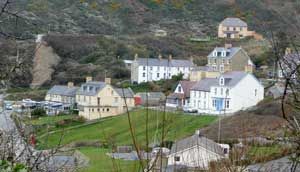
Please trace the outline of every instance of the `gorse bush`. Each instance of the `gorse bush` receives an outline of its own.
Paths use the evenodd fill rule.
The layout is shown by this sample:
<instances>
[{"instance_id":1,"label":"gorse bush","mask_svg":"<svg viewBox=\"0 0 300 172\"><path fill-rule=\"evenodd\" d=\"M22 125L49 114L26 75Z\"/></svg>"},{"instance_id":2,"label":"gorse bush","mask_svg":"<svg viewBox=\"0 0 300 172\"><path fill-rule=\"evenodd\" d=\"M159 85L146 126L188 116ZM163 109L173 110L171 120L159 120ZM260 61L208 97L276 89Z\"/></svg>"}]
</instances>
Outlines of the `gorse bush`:
<instances>
[{"instance_id":1,"label":"gorse bush","mask_svg":"<svg viewBox=\"0 0 300 172\"><path fill-rule=\"evenodd\" d=\"M31 116L36 118L44 116L46 116L46 111L44 109L40 108L38 108L34 109L31 113Z\"/></svg>"}]
</instances>

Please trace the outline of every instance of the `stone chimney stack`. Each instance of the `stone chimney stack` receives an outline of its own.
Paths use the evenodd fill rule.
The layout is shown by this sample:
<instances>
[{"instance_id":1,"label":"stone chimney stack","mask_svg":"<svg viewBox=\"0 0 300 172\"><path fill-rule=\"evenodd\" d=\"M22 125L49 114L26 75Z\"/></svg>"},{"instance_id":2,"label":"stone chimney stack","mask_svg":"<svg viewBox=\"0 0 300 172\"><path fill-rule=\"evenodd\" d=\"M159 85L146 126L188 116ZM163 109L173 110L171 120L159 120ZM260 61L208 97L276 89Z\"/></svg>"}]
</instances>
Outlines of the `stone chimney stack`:
<instances>
[{"instance_id":1,"label":"stone chimney stack","mask_svg":"<svg viewBox=\"0 0 300 172\"><path fill-rule=\"evenodd\" d=\"M199 136L200 138L202 135L200 131L200 129L198 129L195 131L195 135Z\"/></svg>"},{"instance_id":2,"label":"stone chimney stack","mask_svg":"<svg viewBox=\"0 0 300 172\"><path fill-rule=\"evenodd\" d=\"M169 61L172 61L172 55L170 54L168 58Z\"/></svg>"},{"instance_id":3,"label":"stone chimney stack","mask_svg":"<svg viewBox=\"0 0 300 172\"><path fill-rule=\"evenodd\" d=\"M225 49L229 49L232 48L232 44L225 44L224 48L225 46Z\"/></svg>"},{"instance_id":4,"label":"stone chimney stack","mask_svg":"<svg viewBox=\"0 0 300 172\"><path fill-rule=\"evenodd\" d=\"M105 78L105 83L107 84L111 84L111 78Z\"/></svg>"},{"instance_id":5,"label":"stone chimney stack","mask_svg":"<svg viewBox=\"0 0 300 172\"><path fill-rule=\"evenodd\" d=\"M159 61L160 60L162 60L162 55L160 53L158 56Z\"/></svg>"},{"instance_id":6,"label":"stone chimney stack","mask_svg":"<svg viewBox=\"0 0 300 172\"><path fill-rule=\"evenodd\" d=\"M285 53L285 55L291 54L292 52L291 48L286 48Z\"/></svg>"},{"instance_id":7,"label":"stone chimney stack","mask_svg":"<svg viewBox=\"0 0 300 172\"><path fill-rule=\"evenodd\" d=\"M138 54L135 54L134 59L136 62L138 59Z\"/></svg>"},{"instance_id":8,"label":"stone chimney stack","mask_svg":"<svg viewBox=\"0 0 300 172\"><path fill-rule=\"evenodd\" d=\"M74 87L74 83L72 82L68 82L68 86L67 84L68 88L70 88Z\"/></svg>"},{"instance_id":9,"label":"stone chimney stack","mask_svg":"<svg viewBox=\"0 0 300 172\"><path fill-rule=\"evenodd\" d=\"M86 82L90 82L94 79L90 76L87 76L86 78Z\"/></svg>"}]
</instances>

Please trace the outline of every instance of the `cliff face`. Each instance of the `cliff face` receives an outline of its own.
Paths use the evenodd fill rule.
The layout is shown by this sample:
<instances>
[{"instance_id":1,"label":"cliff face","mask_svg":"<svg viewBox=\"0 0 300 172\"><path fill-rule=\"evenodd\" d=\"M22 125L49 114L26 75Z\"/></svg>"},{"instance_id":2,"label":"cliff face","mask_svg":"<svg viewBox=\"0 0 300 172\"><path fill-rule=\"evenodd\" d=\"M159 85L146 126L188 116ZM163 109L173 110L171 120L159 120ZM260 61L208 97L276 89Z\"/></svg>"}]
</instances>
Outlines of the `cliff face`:
<instances>
[{"instance_id":1,"label":"cliff face","mask_svg":"<svg viewBox=\"0 0 300 172\"><path fill-rule=\"evenodd\" d=\"M41 86L52 79L52 75L55 71L54 67L60 62L60 57L56 54L51 46L47 45L48 44L39 37L36 42L36 48L34 57L33 61L32 78L31 87L36 88Z\"/></svg>"}]
</instances>

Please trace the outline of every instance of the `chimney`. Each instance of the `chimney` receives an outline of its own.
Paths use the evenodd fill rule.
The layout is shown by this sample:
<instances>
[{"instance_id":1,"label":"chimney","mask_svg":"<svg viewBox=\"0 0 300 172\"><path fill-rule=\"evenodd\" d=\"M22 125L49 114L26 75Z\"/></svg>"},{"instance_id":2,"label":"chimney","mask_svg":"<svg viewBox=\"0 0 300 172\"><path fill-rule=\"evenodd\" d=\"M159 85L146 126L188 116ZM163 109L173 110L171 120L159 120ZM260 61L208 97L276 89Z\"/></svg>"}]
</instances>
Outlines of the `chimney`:
<instances>
[{"instance_id":1,"label":"chimney","mask_svg":"<svg viewBox=\"0 0 300 172\"><path fill-rule=\"evenodd\" d=\"M200 138L202 135L200 131L200 129L198 129L195 131L195 135L199 136Z\"/></svg>"},{"instance_id":2,"label":"chimney","mask_svg":"<svg viewBox=\"0 0 300 172\"><path fill-rule=\"evenodd\" d=\"M159 54L158 59L161 60L162 60L162 56L163 55Z\"/></svg>"},{"instance_id":3,"label":"chimney","mask_svg":"<svg viewBox=\"0 0 300 172\"><path fill-rule=\"evenodd\" d=\"M286 48L285 53L285 55L291 54L292 52L291 48Z\"/></svg>"},{"instance_id":4,"label":"chimney","mask_svg":"<svg viewBox=\"0 0 300 172\"><path fill-rule=\"evenodd\" d=\"M229 49L232 48L232 44L225 44L225 49Z\"/></svg>"},{"instance_id":5,"label":"chimney","mask_svg":"<svg viewBox=\"0 0 300 172\"><path fill-rule=\"evenodd\" d=\"M168 58L169 61L172 61L172 55L170 54Z\"/></svg>"},{"instance_id":6,"label":"chimney","mask_svg":"<svg viewBox=\"0 0 300 172\"><path fill-rule=\"evenodd\" d=\"M74 83L72 82L68 82L67 86L69 87L67 88L71 88L74 87Z\"/></svg>"},{"instance_id":7,"label":"chimney","mask_svg":"<svg viewBox=\"0 0 300 172\"><path fill-rule=\"evenodd\" d=\"M137 61L138 59L138 54L136 53L134 57L134 60Z\"/></svg>"},{"instance_id":8,"label":"chimney","mask_svg":"<svg viewBox=\"0 0 300 172\"><path fill-rule=\"evenodd\" d=\"M191 56L190 59L191 62L193 63L194 58Z\"/></svg>"},{"instance_id":9,"label":"chimney","mask_svg":"<svg viewBox=\"0 0 300 172\"><path fill-rule=\"evenodd\" d=\"M87 76L86 78L86 82L90 82L94 79L90 76Z\"/></svg>"},{"instance_id":10,"label":"chimney","mask_svg":"<svg viewBox=\"0 0 300 172\"><path fill-rule=\"evenodd\" d=\"M111 78L105 78L105 83L107 84L111 84Z\"/></svg>"}]
</instances>

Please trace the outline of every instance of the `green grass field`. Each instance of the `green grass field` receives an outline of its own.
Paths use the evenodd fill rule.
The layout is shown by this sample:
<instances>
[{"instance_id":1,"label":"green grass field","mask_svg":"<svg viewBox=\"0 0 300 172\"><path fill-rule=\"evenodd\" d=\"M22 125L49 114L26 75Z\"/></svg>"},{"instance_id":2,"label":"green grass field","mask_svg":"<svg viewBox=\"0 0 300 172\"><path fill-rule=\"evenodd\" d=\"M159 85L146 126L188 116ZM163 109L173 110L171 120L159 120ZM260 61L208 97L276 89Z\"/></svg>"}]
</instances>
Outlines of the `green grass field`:
<instances>
[{"instance_id":1,"label":"green grass field","mask_svg":"<svg viewBox=\"0 0 300 172\"><path fill-rule=\"evenodd\" d=\"M130 131L129 123L127 115L121 115L116 117L104 119L97 123L78 128L68 130L68 129L61 130L55 133L39 139L40 143L39 147L43 148L52 147L58 144L58 142L63 135L62 144L67 144L72 142L83 141L94 141L96 140L117 145L124 145L133 144L132 139ZM215 121L217 117L213 116L200 116L186 115L179 113L165 113L165 121L163 125L163 112L149 110L148 117L148 133L149 143L153 143L155 139L160 141L162 131L164 127L165 140L174 140L185 137L189 135L193 134L196 129L204 127ZM145 146L146 140L146 110L139 110L130 113L131 121L134 134L138 143ZM45 145L42 143L48 143Z\"/></svg>"},{"instance_id":2,"label":"green grass field","mask_svg":"<svg viewBox=\"0 0 300 172\"><path fill-rule=\"evenodd\" d=\"M44 136L40 138L38 148L44 148L55 147L63 134L62 144L67 144L75 142L98 141L108 143L108 148L86 147L78 148L80 152L87 156L90 160L90 166L82 170L83 172L114 171L123 171L125 172L138 171L139 163L134 161L113 160L106 155L107 152L111 152L112 145L132 145L133 141L130 133L130 129L128 120L128 116L126 114L110 118L106 118L93 124L71 129L65 128L62 132L62 128L53 128L53 131L60 131L55 133L47 135L42 132L37 133ZM164 140L174 141L178 139L186 137L193 134L196 129L204 127L216 121L217 117L215 116L197 116L180 113L166 113L164 117L164 112L149 110L148 117L148 131L149 143L153 143L156 139L159 143L161 139L162 128L166 132ZM133 128L139 147L144 148L146 147L146 110L138 110L130 113ZM46 121L53 125L61 119L67 118L67 116L60 117L43 117L33 121L36 124L44 124ZM165 125L163 125L163 121L165 121ZM76 127L73 124L71 127Z\"/></svg>"}]
</instances>

